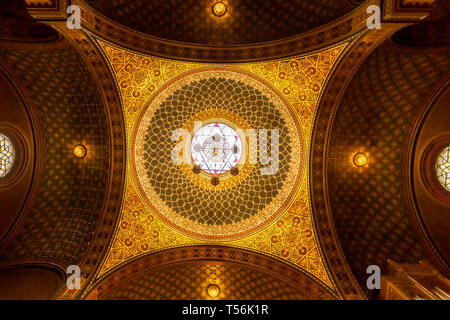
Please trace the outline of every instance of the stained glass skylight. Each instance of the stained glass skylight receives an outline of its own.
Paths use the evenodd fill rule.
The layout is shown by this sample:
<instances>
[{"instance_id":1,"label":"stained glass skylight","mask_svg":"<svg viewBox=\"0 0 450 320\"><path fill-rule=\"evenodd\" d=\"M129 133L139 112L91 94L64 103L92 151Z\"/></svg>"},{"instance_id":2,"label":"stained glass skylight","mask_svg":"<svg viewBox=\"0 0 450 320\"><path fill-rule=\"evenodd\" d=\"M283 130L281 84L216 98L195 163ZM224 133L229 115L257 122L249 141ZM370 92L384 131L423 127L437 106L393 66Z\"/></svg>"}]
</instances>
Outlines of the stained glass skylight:
<instances>
[{"instance_id":1,"label":"stained glass skylight","mask_svg":"<svg viewBox=\"0 0 450 320\"><path fill-rule=\"evenodd\" d=\"M195 164L199 165L202 170L211 174L222 174L228 172L233 167L239 163L242 153L242 144L241 139L237 132L229 126L225 124L217 122L213 122L202 127L195 133L191 143L191 150L192 158Z\"/></svg>"}]
</instances>

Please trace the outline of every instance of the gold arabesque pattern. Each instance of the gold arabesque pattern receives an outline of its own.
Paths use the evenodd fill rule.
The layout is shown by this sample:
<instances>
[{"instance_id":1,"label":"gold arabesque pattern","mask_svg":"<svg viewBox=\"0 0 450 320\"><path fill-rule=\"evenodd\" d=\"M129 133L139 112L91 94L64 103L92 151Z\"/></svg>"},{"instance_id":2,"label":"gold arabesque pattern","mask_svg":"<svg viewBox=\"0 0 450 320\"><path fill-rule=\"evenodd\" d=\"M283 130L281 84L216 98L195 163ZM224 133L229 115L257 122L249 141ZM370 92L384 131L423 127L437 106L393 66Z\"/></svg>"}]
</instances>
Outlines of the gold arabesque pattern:
<instances>
[{"instance_id":1,"label":"gold arabesque pattern","mask_svg":"<svg viewBox=\"0 0 450 320\"><path fill-rule=\"evenodd\" d=\"M331 282L326 271L316 239L312 222L309 194L308 179L305 178L292 204L278 220L260 232L242 239L227 242L223 245L235 246L269 254L293 264L309 272L332 288ZM306 152L309 148L309 143L314 116L320 94L326 79L335 62L347 44L340 45L306 56L254 63L234 64L233 67L243 69L266 80L275 86L294 107L300 120L307 143ZM108 254L103 264L100 275L131 258L147 253L180 246L207 243L187 236L172 230L159 220L147 207L139 195L132 180L130 168L128 166L122 215ZM99 43L111 65L120 90L129 141L134 123L139 113L154 92L170 79L186 71L205 66L205 64L177 61L153 57L136 53L99 41ZM307 164L304 172L309 172Z\"/></svg>"},{"instance_id":2,"label":"gold arabesque pattern","mask_svg":"<svg viewBox=\"0 0 450 320\"><path fill-rule=\"evenodd\" d=\"M217 285L220 290L219 299L300 299L333 300L338 297L332 290L305 271L280 261L276 258L239 248L210 245L192 245L165 250L142 256L127 263L114 268L100 279L83 298L88 299L117 299L120 291L124 294L135 299L181 299L205 299L209 285ZM147 284L136 287L136 283L148 277L151 273L156 279ZM170 276L165 270L177 270L175 274L170 271ZM287 290L295 294L286 296ZM223 268L219 266L236 266L231 268ZM246 269L245 274L237 269ZM132 287L127 285L133 283ZM193 268L189 266L198 266Z\"/></svg>"}]
</instances>

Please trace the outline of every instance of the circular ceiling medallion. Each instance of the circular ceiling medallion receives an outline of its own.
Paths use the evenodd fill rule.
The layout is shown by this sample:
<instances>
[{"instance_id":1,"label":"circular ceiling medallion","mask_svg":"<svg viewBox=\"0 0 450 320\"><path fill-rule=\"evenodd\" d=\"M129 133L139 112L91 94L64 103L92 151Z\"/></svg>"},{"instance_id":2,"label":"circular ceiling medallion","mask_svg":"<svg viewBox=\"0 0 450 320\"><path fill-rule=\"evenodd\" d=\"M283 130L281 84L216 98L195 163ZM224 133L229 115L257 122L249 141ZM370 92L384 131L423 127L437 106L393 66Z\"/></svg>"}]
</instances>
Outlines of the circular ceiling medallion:
<instances>
[{"instance_id":1,"label":"circular ceiling medallion","mask_svg":"<svg viewBox=\"0 0 450 320\"><path fill-rule=\"evenodd\" d=\"M230 136L230 142L233 146L233 150L232 158L235 150L238 156L233 158L227 167L228 170L223 170L220 174L218 170L210 170L205 166L201 167L198 163L195 162L196 156L192 143L184 152L187 161L179 164L179 168L188 179L194 184L202 189L214 191L224 190L232 188L246 179L255 166L247 160L248 155L247 144L246 131L250 130L250 126L248 122L232 111L222 108L213 108L198 112L184 124L183 129L188 135L186 141L190 140L195 141L195 135L201 128L216 124L222 124L230 129L237 134L237 138ZM233 166L229 168L232 162ZM199 159L197 154L197 160Z\"/></svg>"},{"instance_id":2,"label":"circular ceiling medallion","mask_svg":"<svg viewBox=\"0 0 450 320\"><path fill-rule=\"evenodd\" d=\"M217 66L200 68L185 73L167 82L149 100L137 118L131 138L130 163L135 184L143 200L159 219L175 230L198 239L213 241L223 241L236 239L255 233L274 221L289 207L299 188L304 172L306 155L304 135L299 121L292 107L282 94L268 82L248 72L235 68Z\"/></svg>"}]
</instances>

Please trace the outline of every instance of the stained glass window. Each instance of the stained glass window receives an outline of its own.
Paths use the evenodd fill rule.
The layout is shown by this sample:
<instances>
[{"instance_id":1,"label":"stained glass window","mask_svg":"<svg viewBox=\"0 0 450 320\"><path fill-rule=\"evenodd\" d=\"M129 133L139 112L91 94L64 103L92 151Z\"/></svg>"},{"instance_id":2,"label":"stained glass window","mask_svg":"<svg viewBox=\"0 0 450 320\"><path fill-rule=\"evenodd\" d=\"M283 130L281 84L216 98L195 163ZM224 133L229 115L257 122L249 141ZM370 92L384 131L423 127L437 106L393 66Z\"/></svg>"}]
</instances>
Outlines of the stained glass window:
<instances>
[{"instance_id":1,"label":"stained glass window","mask_svg":"<svg viewBox=\"0 0 450 320\"><path fill-rule=\"evenodd\" d=\"M437 177L442 186L448 191L450 191L450 146L447 146L439 155L437 159L436 166L436 171Z\"/></svg>"},{"instance_id":2,"label":"stained glass window","mask_svg":"<svg viewBox=\"0 0 450 320\"><path fill-rule=\"evenodd\" d=\"M5 135L0 133L0 178L5 177L10 171L14 163L15 157L15 151L14 146L11 140Z\"/></svg>"},{"instance_id":3,"label":"stained glass window","mask_svg":"<svg viewBox=\"0 0 450 320\"><path fill-rule=\"evenodd\" d=\"M195 164L199 165L202 170L212 174L220 174L228 172L233 167L240 162L242 151L242 144L241 139L237 132L229 126L222 123L215 122L206 125L199 129L194 135L191 145L191 150L192 158Z\"/></svg>"}]
</instances>

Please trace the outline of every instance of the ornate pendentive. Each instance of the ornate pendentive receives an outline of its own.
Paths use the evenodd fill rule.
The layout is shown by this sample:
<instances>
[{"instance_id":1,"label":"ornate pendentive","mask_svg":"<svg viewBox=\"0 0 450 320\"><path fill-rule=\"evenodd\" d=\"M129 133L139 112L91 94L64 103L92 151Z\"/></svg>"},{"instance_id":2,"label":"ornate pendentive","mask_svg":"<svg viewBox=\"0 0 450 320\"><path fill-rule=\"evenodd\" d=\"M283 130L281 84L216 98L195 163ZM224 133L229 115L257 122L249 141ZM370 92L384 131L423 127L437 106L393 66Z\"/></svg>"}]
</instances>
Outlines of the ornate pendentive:
<instances>
[{"instance_id":1,"label":"ornate pendentive","mask_svg":"<svg viewBox=\"0 0 450 320\"><path fill-rule=\"evenodd\" d=\"M256 232L275 220L290 205L300 186L305 166L305 144L301 125L291 105L278 91L265 81L243 70L220 66L201 68L182 74L163 85L153 96L138 116L131 139L131 164L135 183L146 204L169 226L187 235L200 239L218 241L237 239ZM205 173L195 181L187 171L194 171L197 165ZM242 178L233 169L238 166L248 166L242 170ZM265 153L271 156L270 162L262 161ZM233 120L239 118L244 127L240 127ZM253 151L258 151L259 158L252 156ZM217 116L204 119L207 113ZM277 168L272 172L267 172L268 167Z\"/></svg>"}]
</instances>

